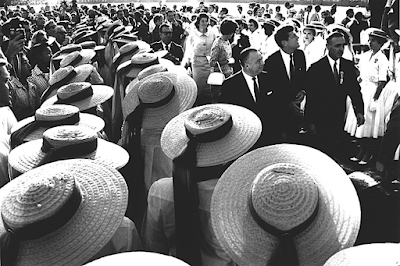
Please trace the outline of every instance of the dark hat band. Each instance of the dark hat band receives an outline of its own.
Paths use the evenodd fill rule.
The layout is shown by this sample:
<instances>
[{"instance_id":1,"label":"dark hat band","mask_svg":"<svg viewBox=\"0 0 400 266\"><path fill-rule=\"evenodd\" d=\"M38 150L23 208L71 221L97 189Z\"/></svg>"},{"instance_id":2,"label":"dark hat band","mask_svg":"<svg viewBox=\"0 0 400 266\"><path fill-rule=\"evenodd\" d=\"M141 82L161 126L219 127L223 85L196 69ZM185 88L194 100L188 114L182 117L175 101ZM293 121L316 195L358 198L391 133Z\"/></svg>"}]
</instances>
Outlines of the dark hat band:
<instances>
[{"instance_id":1,"label":"dark hat band","mask_svg":"<svg viewBox=\"0 0 400 266\"><path fill-rule=\"evenodd\" d=\"M78 93L72 96L65 99L60 99L58 95L57 96L58 100L54 103L57 104L68 104L82 100L88 98L93 95L93 90L92 86L88 86L88 87L84 89Z\"/></svg>"}]
</instances>

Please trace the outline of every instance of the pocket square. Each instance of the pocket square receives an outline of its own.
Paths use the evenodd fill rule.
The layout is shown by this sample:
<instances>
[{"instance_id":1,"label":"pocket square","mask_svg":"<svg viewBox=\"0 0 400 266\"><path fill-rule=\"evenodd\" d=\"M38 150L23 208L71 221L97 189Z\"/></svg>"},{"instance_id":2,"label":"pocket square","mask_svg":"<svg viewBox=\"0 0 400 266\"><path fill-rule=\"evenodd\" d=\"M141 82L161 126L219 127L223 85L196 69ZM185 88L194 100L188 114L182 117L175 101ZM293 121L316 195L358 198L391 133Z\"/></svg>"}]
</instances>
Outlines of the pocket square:
<instances>
[{"instance_id":1,"label":"pocket square","mask_svg":"<svg viewBox=\"0 0 400 266\"><path fill-rule=\"evenodd\" d=\"M269 91L265 94L268 96L272 94L273 92L274 91Z\"/></svg>"}]
</instances>

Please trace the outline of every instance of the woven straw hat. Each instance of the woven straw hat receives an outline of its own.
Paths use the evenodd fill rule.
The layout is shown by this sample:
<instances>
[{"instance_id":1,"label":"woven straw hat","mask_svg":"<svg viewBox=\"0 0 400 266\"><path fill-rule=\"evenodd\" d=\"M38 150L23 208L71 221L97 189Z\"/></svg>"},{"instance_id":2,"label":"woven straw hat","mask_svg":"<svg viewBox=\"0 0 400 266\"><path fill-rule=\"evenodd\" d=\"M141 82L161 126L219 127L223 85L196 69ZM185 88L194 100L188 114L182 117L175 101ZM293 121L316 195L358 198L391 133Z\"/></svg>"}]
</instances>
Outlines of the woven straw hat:
<instances>
[{"instance_id":1,"label":"woven straw hat","mask_svg":"<svg viewBox=\"0 0 400 266\"><path fill-rule=\"evenodd\" d=\"M96 53L94 50L88 49L82 49L84 50L72 52L62 59L60 63L60 67L62 67L71 66L76 67L81 65L90 63L93 58L95 57Z\"/></svg>"},{"instance_id":2,"label":"woven straw hat","mask_svg":"<svg viewBox=\"0 0 400 266\"><path fill-rule=\"evenodd\" d=\"M388 36L386 32L380 29L373 29L369 34L370 36L374 36L382 39L389 40L390 37Z\"/></svg>"},{"instance_id":3,"label":"woven straw hat","mask_svg":"<svg viewBox=\"0 0 400 266\"><path fill-rule=\"evenodd\" d=\"M89 64L84 64L74 68L77 74L71 81L71 83L78 82L85 82L89 78L91 74L95 69L95 68L93 65Z\"/></svg>"},{"instance_id":4,"label":"woven straw hat","mask_svg":"<svg viewBox=\"0 0 400 266\"><path fill-rule=\"evenodd\" d=\"M354 187L342 168L328 156L319 151L309 147L290 144L279 144L258 149L248 153L237 160L226 170L219 180L213 194L211 206L211 215L213 229L221 246L238 265L266 265L270 259L278 244L278 238L264 230L253 215L257 215L259 220L280 230L287 231L293 228L297 228L306 221L312 223L293 238L298 257L299 265L321 265L331 256L337 252L354 244L359 230L361 215L360 204ZM253 203L254 213L251 212L249 202Z\"/></svg>"},{"instance_id":5,"label":"woven straw hat","mask_svg":"<svg viewBox=\"0 0 400 266\"><path fill-rule=\"evenodd\" d=\"M61 126L48 129L43 134L43 139L34 140L20 145L11 151L9 155L9 165L22 174L38 166L39 162L45 157L47 152L42 151L42 147L44 144L43 140L46 140L53 147L56 149L82 144L80 146L93 142L93 148L88 149L89 153L82 151L84 150L77 145L76 153L65 157L61 156L61 159L82 158L91 159L113 168L118 169L122 168L129 161L129 155L123 148L113 143L97 138L97 132L87 127L71 125Z\"/></svg>"},{"instance_id":6,"label":"woven straw hat","mask_svg":"<svg viewBox=\"0 0 400 266\"><path fill-rule=\"evenodd\" d=\"M118 35L119 34L125 32L125 27L122 25L117 26L119 27L114 28L112 33L110 34L109 38L112 39Z\"/></svg>"},{"instance_id":7,"label":"woven straw hat","mask_svg":"<svg viewBox=\"0 0 400 266\"><path fill-rule=\"evenodd\" d=\"M126 252L112 255L101 258L84 265L89 266L107 266L112 265L125 266L132 265L132 262L135 262L135 265L157 266L161 265L166 266L188 266L190 265L172 256L157 253L147 252L142 252L136 251L138 252Z\"/></svg>"},{"instance_id":8,"label":"woven straw hat","mask_svg":"<svg viewBox=\"0 0 400 266\"><path fill-rule=\"evenodd\" d=\"M63 86L71 82L77 75L77 73L74 68L75 67L69 66L65 67L62 67L58 69L50 76L49 81L49 88L45 91L41 97L43 103L43 101L48 99L53 96L56 95L58 89Z\"/></svg>"},{"instance_id":9,"label":"woven straw hat","mask_svg":"<svg viewBox=\"0 0 400 266\"><path fill-rule=\"evenodd\" d=\"M138 41L138 37L136 35L123 33L122 34L113 39L113 43L114 41L118 46L119 47L123 46L123 45L131 42Z\"/></svg>"},{"instance_id":10,"label":"woven straw hat","mask_svg":"<svg viewBox=\"0 0 400 266\"><path fill-rule=\"evenodd\" d=\"M139 47L135 42L131 42L124 45L119 49L118 53L114 56L113 61L114 65L118 65L117 66L121 63L125 62L130 59L133 55L139 52Z\"/></svg>"},{"instance_id":11,"label":"woven straw hat","mask_svg":"<svg viewBox=\"0 0 400 266\"><path fill-rule=\"evenodd\" d=\"M186 147L189 141L186 130L193 134L205 133L213 130L221 125L221 118L229 115L232 119L233 123L232 127L226 136L216 141L205 143L199 143L197 146L197 167L206 167L218 165L232 161L242 155L254 145L260 136L261 132L261 121L253 112L243 107L227 104L212 104L193 108L182 113L171 120L165 127L161 136L161 146L164 152L169 158L174 159L179 156Z\"/></svg>"},{"instance_id":12,"label":"woven straw hat","mask_svg":"<svg viewBox=\"0 0 400 266\"><path fill-rule=\"evenodd\" d=\"M163 72L155 74L143 79L134 86L130 93L125 96L122 103L122 108L124 120L135 110L140 103L148 104L155 103L162 101L169 97L173 96L168 102L159 107L155 107L145 108L143 115L142 128L147 129L152 129L157 128L161 129L174 117L180 113L192 107L197 97L197 87L195 81L190 77L185 74L181 74L169 72Z\"/></svg>"},{"instance_id":13,"label":"woven straw hat","mask_svg":"<svg viewBox=\"0 0 400 266\"><path fill-rule=\"evenodd\" d=\"M95 41L86 41L81 43L80 44L83 50L88 49L89 49L93 50L97 52L98 51L106 49L104 45L97 45Z\"/></svg>"},{"instance_id":14,"label":"woven straw hat","mask_svg":"<svg viewBox=\"0 0 400 266\"><path fill-rule=\"evenodd\" d=\"M0 234L6 233L4 222L14 230L52 216L61 209L71 197L75 198L81 196L79 206L71 218L57 230L42 237L27 241L22 241L19 250L17 262L18 266L47 265L81 265L86 262L102 249L113 236L122 222L126 210L128 199L128 190L124 179L118 171L86 159L74 159L55 162L39 167L20 176L0 189L0 210L3 218L0 222ZM36 233L30 229L29 234Z\"/></svg>"},{"instance_id":15,"label":"woven straw hat","mask_svg":"<svg viewBox=\"0 0 400 266\"><path fill-rule=\"evenodd\" d=\"M123 63L118 66L117 71L117 72L122 71L124 70L122 69L128 69L127 74L126 72L125 77L133 79L137 77L138 73L145 68L149 66L157 64L161 64L167 66L171 66L170 67L174 65L171 61L161 58L159 58L156 54L152 53L140 53L132 56L131 60Z\"/></svg>"},{"instance_id":16,"label":"woven straw hat","mask_svg":"<svg viewBox=\"0 0 400 266\"><path fill-rule=\"evenodd\" d=\"M112 97L114 91L111 87L104 85L92 85L87 82L76 82L64 86L58 89L56 95L50 98L43 103L43 106L51 105L56 104L64 104L66 103L78 107L80 111L83 111L91 108L103 103ZM74 98L70 98L80 93L82 96L82 92L84 95L87 91L86 97L84 97L80 100L71 100ZM90 91L93 93L90 96ZM60 103L59 98L61 101Z\"/></svg>"},{"instance_id":17,"label":"woven straw hat","mask_svg":"<svg viewBox=\"0 0 400 266\"><path fill-rule=\"evenodd\" d=\"M43 133L48 129L55 126L55 125L50 126L46 126L45 123L48 122L53 124L57 124L57 120L61 123L66 120L75 116L79 117L78 122L73 124L76 125L87 127L95 131L95 132L99 132L105 127L105 122L101 118L91 114L81 113L79 112L79 108L69 105L60 104L56 105L42 106L41 108L37 109L34 116L26 118L20 121L13 127L11 132L14 132L28 124L32 122L37 121L43 122L43 126L38 128L29 134L24 138L24 141L28 141L40 139L43 137ZM68 125L65 122L64 125Z\"/></svg>"},{"instance_id":18,"label":"woven straw hat","mask_svg":"<svg viewBox=\"0 0 400 266\"><path fill-rule=\"evenodd\" d=\"M349 248L341 251L332 256L324 265L325 266L371 266L381 265L390 266L396 266L400 265L400 243L374 243L372 244L366 244L354 247Z\"/></svg>"},{"instance_id":19,"label":"woven straw hat","mask_svg":"<svg viewBox=\"0 0 400 266\"><path fill-rule=\"evenodd\" d=\"M172 65L168 65L168 66L160 64L156 64L143 69L138 73L138 76L129 83L125 90L125 95L127 95L132 89L135 85L137 83L141 80L148 76L158 73L165 72L171 72L178 73L182 74L187 72L186 71L182 66Z\"/></svg>"},{"instance_id":20,"label":"woven straw hat","mask_svg":"<svg viewBox=\"0 0 400 266\"><path fill-rule=\"evenodd\" d=\"M68 45L61 47L58 56L57 54L53 55L53 60L61 60L70 53L76 51L81 51L82 49L82 47L78 44L68 44Z\"/></svg>"}]
</instances>

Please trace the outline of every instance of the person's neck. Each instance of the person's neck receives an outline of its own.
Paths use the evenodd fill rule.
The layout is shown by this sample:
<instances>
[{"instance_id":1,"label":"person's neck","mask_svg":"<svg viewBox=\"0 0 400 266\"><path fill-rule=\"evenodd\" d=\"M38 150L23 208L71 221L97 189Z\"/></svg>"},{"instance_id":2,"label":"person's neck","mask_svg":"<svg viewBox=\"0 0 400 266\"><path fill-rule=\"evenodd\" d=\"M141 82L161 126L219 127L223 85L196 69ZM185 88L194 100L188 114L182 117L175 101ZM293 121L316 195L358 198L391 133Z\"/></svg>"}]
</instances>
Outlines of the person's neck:
<instances>
[{"instance_id":1,"label":"person's neck","mask_svg":"<svg viewBox=\"0 0 400 266\"><path fill-rule=\"evenodd\" d=\"M206 27L204 28L199 28L199 31L202 33L206 33L207 32L207 28Z\"/></svg>"},{"instance_id":2,"label":"person's neck","mask_svg":"<svg viewBox=\"0 0 400 266\"><path fill-rule=\"evenodd\" d=\"M253 77L258 76L253 74L254 73L249 73L244 69L242 68L243 73L244 73L253 78Z\"/></svg>"},{"instance_id":3,"label":"person's neck","mask_svg":"<svg viewBox=\"0 0 400 266\"><path fill-rule=\"evenodd\" d=\"M289 55L290 55L295 51L293 49L289 49L286 47L282 47L284 48L281 48L283 52L284 52Z\"/></svg>"}]
</instances>

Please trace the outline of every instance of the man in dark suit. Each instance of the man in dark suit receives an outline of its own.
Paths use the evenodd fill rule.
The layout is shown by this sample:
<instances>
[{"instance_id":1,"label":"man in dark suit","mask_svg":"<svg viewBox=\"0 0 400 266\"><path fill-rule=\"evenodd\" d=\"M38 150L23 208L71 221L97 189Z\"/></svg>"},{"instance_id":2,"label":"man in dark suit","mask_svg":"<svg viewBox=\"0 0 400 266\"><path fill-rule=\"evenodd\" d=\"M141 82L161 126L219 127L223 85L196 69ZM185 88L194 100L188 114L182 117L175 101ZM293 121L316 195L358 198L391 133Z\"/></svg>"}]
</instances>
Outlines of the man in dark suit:
<instances>
[{"instance_id":1,"label":"man in dark suit","mask_svg":"<svg viewBox=\"0 0 400 266\"><path fill-rule=\"evenodd\" d=\"M281 48L266 59L264 69L268 74L269 87L276 91L281 99L281 117L278 126L281 133L282 142L299 143L299 130L303 122L303 112L300 108L300 104L305 95L306 81L306 65L304 52L298 49L299 47L298 36L293 26L284 26L277 31L274 36L276 43Z\"/></svg>"},{"instance_id":2,"label":"man in dark suit","mask_svg":"<svg viewBox=\"0 0 400 266\"><path fill-rule=\"evenodd\" d=\"M182 60L183 56L183 50L181 46L172 41L172 29L170 25L166 24L162 24L159 29L161 40L162 41L155 42L151 44L151 47L155 52L164 50L168 51L168 53L165 57L166 59L171 60L174 64L179 65Z\"/></svg>"},{"instance_id":3,"label":"man in dark suit","mask_svg":"<svg viewBox=\"0 0 400 266\"><path fill-rule=\"evenodd\" d=\"M269 88L269 86L266 73L262 72L264 64L261 53L254 48L247 48L242 51L239 59L242 69L242 70L225 80L222 86L218 102L238 105L246 108L257 114L261 120L263 125L263 132L256 146L257 147L278 143L279 137L275 127L276 123L279 104L277 104L278 101L277 94Z\"/></svg>"},{"instance_id":4,"label":"man in dark suit","mask_svg":"<svg viewBox=\"0 0 400 266\"><path fill-rule=\"evenodd\" d=\"M319 60L310 67L307 73L308 86L307 87L307 96L305 114L305 118L309 126L309 131L316 136L316 147L333 157L340 155L339 153L344 147L340 144L345 144L343 140L345 136L344 127L347 96L350 96L357 119L357 124L361 125L365 122L364 115L364 105L357 78L356 69L353 62L342 58L345 44L345 39L343 34L339 32L334 32L327 37L327 45L328 55Z\"/></svg>"}]
</instances>

